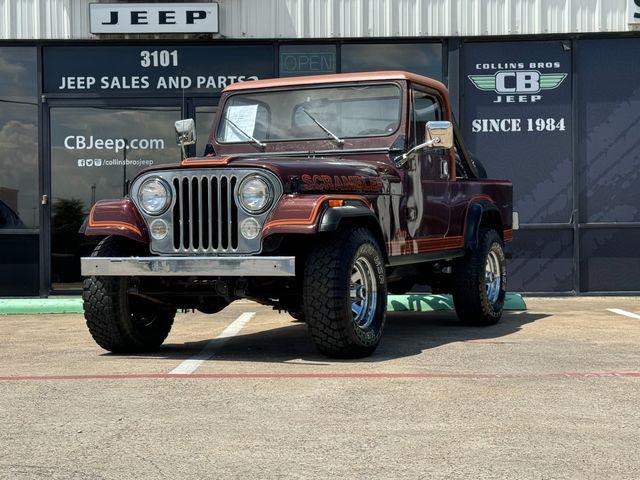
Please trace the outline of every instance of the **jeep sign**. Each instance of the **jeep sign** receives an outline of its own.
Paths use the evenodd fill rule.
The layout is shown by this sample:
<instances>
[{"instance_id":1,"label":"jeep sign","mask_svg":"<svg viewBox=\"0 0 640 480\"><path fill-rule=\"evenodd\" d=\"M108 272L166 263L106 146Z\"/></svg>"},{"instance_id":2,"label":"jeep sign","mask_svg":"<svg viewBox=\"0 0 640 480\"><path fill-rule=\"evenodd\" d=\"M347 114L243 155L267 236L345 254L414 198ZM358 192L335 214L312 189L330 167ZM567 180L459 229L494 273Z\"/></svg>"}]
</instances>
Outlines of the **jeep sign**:
<instances>
[{"instance_id":1,"label":"jeep sign","mask_svg":"<svg viewBox=\"0 0 640 480\"><path fill-rule=\"evenodd\" d=\"M138 3L132 4L110 3L90 3L91 34L136 33L219 33L218 3L164 3L160 4Z\"/></svg>"}]
</instances>

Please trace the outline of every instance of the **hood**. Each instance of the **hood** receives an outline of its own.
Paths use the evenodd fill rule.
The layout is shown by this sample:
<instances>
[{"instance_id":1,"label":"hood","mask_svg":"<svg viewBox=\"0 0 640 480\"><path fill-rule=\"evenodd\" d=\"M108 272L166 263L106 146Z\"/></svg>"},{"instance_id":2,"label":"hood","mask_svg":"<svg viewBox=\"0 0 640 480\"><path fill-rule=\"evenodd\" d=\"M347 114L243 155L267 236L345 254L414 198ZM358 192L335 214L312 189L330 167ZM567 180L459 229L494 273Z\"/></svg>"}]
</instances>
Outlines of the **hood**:
<instances>
[{"instance_id":1,"label":"hood","mask_svg":"<svg viewBox=\"0 0 640 480\"><path fill-rule=\"evenodd\" d=\"M271 155L257 156L220 156L188 158L179 164L158 165L144 170L141 174L159 170L196 168L201 169L253 168L268 170L279 177L286 193L298 191L303 192L325 192L332 191L346 193L384 193L383 179L395 171L387 153L371 153L366 155L361 154L346 156L275 156Z\"/></svg>"}]
</instances>

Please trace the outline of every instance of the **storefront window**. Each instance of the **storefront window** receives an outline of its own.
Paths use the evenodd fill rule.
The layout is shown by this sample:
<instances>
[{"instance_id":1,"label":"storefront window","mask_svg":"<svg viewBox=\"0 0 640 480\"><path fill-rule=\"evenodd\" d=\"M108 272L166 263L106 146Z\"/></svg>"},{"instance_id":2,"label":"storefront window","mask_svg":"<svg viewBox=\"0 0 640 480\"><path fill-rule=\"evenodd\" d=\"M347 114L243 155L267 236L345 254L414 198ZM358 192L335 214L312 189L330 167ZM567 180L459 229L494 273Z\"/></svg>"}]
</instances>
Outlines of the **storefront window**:
<instances>
[{"instance_id":1,"label":"storefront window","mask_svg":"<svg viewBox=\"0 0 640 480\"><path fill-rule=\"evenodd\" d=\"M51 168L52 210L51 217L52 285L54 289L79 289L81 280L79 257L90 254L95 244L95 238L81 236L78 232L84 219L95 202L101 199L122 197L126 190L128 180L132 180L142 169L162 163L174 163L180 160L180 153L175 141L174 122L181 117L180 108L145 107L117 108L85 107L78 108L55 107L50 110L51 136Z\"/></svg>"},{"instance_id":2,"label":"storefront window","mask_svg":"<svg viewBox=\"0 0 640 480\"><path fill-rule=\"evenodd\" d=\"M583 75L579 75L577 111L580 121L578 125L578 155L580 175L581 211L580 222L640 222L640 157L637 131L640 96L638 81L640 70L637 59L640 54L640 38L583 40L577 58ZM593 88L604 84L608 88Z\"/></svg>"},{"instance_id":3,"label":"storefront window","mask_svg":"<svg viewBox=\"0 0 640 480\"><path fill-rule=\"evenodd\" d=\"M332 44L322 45L304 44L292 45L281 45L279 51L279 77L286 77L312 75L329 74L336 73L336 45Z\"/></svg>"},{"instance_id":4,"label":"storefront window","mask_svg":"<svg viewBox=\"0 0 640 480\"><path fill-rule=\"evenodd\" d=\"M351 72L390 70L403 70L441 80L443 76L442 57L442 45L438 43L396 43L388 44L368 43L366 44L344 44L341 49L341 71L346 73Z\"/></svg>"},{"instance_id":5,"label":"storefront window","mask_svg":"<svg viewBox=\"0 0 640 480\"><path fill-rule=\"evenodd\" d=\"M37 92L37 70L36 49L29 47L2 47L0 51L0 230L11 229L30 229L37 228L39 223L38 194L38 121Z\"/></svg>"}]
</instances>

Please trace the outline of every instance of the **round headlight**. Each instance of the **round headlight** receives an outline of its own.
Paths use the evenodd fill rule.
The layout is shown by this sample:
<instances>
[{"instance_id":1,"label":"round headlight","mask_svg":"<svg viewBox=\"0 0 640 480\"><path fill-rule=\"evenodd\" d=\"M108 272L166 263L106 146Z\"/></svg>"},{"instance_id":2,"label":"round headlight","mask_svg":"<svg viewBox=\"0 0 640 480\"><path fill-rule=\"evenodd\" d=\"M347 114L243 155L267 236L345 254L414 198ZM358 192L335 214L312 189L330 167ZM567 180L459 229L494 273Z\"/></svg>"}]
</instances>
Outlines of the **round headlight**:
<instances>
[{"instance_id":1,"label":"round headlight","mask_svg":"<svg viewBox=\"0 0 640 480\"><path fill-rule=\"evenodd\" d=\"M171 192L165 182L158 178L152 178L143 182L138 191L138 201L142 209L147 213L151 215L158 215L164 212L169 206L171 202Z\"/></svg>"},{"instance_id":2,"label":"round headlight","mask_svg":"<svg viewBox=\"0 0 640 480\"><path fill-rule=\"evenodd\" d=\"M240 185L238 191L238 196L239 202L243 209L252 214L258 214L263 212L269 208L273 200L273 188L270 182L263 177L257 175L253 175L244 179Z\"/></svg>"}]
</instances>

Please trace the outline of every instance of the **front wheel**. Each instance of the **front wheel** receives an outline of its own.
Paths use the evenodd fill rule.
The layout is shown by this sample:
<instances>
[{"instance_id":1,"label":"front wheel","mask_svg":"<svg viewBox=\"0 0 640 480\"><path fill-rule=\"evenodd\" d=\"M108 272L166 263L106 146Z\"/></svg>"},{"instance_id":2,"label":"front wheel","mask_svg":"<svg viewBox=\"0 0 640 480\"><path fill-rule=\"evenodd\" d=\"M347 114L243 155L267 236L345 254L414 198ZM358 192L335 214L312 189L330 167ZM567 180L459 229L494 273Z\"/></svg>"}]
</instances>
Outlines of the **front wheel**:
<instances>
[{"instance_id":1,"label":"front wheel","mask_svg":"<svg viewBox=\"0 0 640 480\"><path fill-rule=\"evenodd\" d=\"M83 280L83 305L87 327L95 342L104 349L116 353L136 353L156 350L164 342L172 327L176 309L159 304L130 294L129 289L131 280L127 277L93 276ZM125 239L111 236L101 241L91 256L128 256L136 253L131 250L135 247Z\"/></svg>"},{"instance_id":2,"label":"front wheel","mask_svg":"<svg viewBox=\"0 0 640 480\"><path fill-rule=\"evenodd\" d=\"M478 246L454 263L454 282L453 301L458 318L465 324L479 326L496 324L502 316L506 292L506 262L502 244L502 239L494 229L483 229L479 231Z\"/></svg>"},{"instance_id":3,"label":"front wheel","mask_svg":"<svg viewBox=\"0 0 640 480\"><path fill-rule=\"evenodd\" d=\"M329 356L343 358L356 358L370 355L376 349L382 335L385 321L387 291L385 276L385 262L377 241L370 231L362 227L340 231L321 240L306 261L303 293L304 297L304 313L312 339L320 351Z\"/></svg>"}]
</instances>

